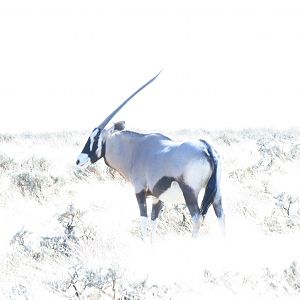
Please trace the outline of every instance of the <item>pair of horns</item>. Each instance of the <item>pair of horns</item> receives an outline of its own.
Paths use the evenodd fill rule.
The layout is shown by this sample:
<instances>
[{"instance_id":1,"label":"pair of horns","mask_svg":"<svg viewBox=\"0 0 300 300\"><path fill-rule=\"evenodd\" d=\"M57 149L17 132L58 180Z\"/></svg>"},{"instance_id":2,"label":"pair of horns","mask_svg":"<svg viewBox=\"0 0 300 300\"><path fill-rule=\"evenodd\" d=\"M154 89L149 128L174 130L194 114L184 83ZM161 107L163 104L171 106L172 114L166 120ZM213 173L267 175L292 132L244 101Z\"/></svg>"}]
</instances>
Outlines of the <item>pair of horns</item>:
<instances>
[{"instance_id":1,"label":"pair of horns","mask_svg":"<svg viewBox=\"0 0 300 300\"><path fill-rule=\"evenodd\" d=\"M121 109L127 103L137 94L142 90L148 85L154 81L159 75L162 72L160 71L159 73L142 86L136 91L128 98L119 106L96 128L99 128L101 130L105 128L106 126L110 121Z\"/></svg>"}]
</instances>

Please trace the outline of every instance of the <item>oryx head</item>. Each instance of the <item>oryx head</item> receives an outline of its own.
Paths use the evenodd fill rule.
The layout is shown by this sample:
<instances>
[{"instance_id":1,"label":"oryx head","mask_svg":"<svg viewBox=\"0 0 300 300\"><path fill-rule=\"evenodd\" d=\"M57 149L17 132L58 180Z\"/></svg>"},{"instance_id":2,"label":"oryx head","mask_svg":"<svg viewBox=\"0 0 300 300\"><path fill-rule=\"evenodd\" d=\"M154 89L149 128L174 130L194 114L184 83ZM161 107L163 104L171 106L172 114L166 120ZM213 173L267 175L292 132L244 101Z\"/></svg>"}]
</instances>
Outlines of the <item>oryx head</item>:
<instances>
[{"instance_id":1,"label":"oryx head","mask_svg":"<svg viewBox=\"0 0 300 300\"><path fill-rule=\"evenodd\" d=\"M112 129L117 129L116 125L120 128L120 126L124 128L124 123L120 122L116 124L109 130L104 129L110 121L125 104L131 99L139 92L149 84L156 79L160 72L158 74L141 87L112 112L100 125L93 130L86 143L76 162L77 166L84 167L96 162L103 157L104 153L104 147L105 139L108 133L111 133Z\"/></svg>"},{"instance_id":2,"label":"oryx head","mask_svg":"<svg viewBox=\"0 0 300 300\"><path fill-rule=\"evenodd\" d=\"M85 145L76 162L77 166L82 167L90 165L92 163L94 163L102 157L102 146L103 148L102 141L102 137L100 137L102 130L99 128L95 128L92 132Z\"/></svg>"},{"instance_id":3,"label":"oryx head","mask_svg":"<svg viewBox=\"0 0 300 300\"><path fill-rule=\"evenodd\" d=\"M103 129L100 127L95 128L92 132L87 141L83 149L76 162L77 165L81 167L87 166L91 164L92 163L94 163L104 156L105 143L106 137L114 132L122 130L125 128L125 123L126 122L122 121L114 124L111 128L107 129Z\"/></svg>"}]
</instances>

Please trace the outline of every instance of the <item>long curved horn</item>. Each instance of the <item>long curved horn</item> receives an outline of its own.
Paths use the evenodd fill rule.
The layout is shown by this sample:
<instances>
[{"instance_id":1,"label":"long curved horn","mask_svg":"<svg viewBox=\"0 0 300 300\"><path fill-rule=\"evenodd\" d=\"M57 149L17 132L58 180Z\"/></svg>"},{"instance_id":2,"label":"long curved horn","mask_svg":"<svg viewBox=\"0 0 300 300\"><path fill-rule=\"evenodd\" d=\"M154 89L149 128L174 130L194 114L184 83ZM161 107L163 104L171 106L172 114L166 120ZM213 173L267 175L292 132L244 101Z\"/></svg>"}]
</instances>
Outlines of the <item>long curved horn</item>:
<instances>
[{"instance_id":1,"label":"long curved horn","mask_svg":"<svg viewBox=\"0 0 300 300\"><path fill-rule=\"evenodd\" d=\"M161 70L159 73L146 83L136 91L128 98L117 108L96 128L102 129L106 128L105 127L114 116L115 115L119 112L124 105L143 89L152 82L156 79L161 72Z\"/></svg>"}]
</instances>

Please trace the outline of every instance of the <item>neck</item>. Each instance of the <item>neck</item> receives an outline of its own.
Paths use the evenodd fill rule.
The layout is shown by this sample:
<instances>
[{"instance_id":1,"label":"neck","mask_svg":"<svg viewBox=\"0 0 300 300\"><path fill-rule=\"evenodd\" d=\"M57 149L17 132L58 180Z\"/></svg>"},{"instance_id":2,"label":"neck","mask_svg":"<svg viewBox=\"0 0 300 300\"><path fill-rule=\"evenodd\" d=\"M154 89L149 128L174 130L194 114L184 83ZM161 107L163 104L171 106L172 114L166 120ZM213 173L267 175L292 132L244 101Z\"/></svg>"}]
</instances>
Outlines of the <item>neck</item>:
<instances>
[{"instance_id":1,"label":"neck","mask_svg":"<svg viewBox=\"0 0 300 300\"><path fill-rule=\"evenodd\" d=\"M101 157L100 155L101 159L103 157L105 161L106 147L106 141L102 141L101 150Z\"/></svg>"},{"instance_id":2,"label":"neck","mask_svg":"<svg viewBox=\"0 0 300 300\"><path fill-rule=\"evenodd\" d=\"M114 169L120 173L123 177L128 178L132 161L132 154L134 150L134 144L131 140L132 138L130 133L122 131L123 132L118 132L111 135L107 137L103 146L103 151L104 155L103 155L106 165Z\"/></svg>"}]
</instances>

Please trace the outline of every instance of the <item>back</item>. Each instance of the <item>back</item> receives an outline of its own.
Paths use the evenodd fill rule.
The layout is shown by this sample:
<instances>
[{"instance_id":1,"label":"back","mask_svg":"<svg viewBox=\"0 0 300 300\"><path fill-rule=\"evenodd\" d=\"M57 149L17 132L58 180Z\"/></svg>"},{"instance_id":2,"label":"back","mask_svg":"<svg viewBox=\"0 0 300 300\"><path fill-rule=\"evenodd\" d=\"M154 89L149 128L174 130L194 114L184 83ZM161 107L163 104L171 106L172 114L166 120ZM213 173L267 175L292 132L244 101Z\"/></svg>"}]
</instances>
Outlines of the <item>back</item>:
<instances>
[{"instance_id":1,"label":"back","mask_svg":"<svg viewBox=\"0 0 300 300\"><path fill-rule=\"evenodd\" d=\"M155 184L163 177L167 177L178 178L184 175L188 166L194 162L210 162L209 156L206 150L206 146L201 141L181 142L174 141L164 136L155 134L153 135L145 135L142 140L138 144L133 155L132 176L136 182L142 180L146 184L148 188L152 189Z\"/></svg>"}]
</instances>

